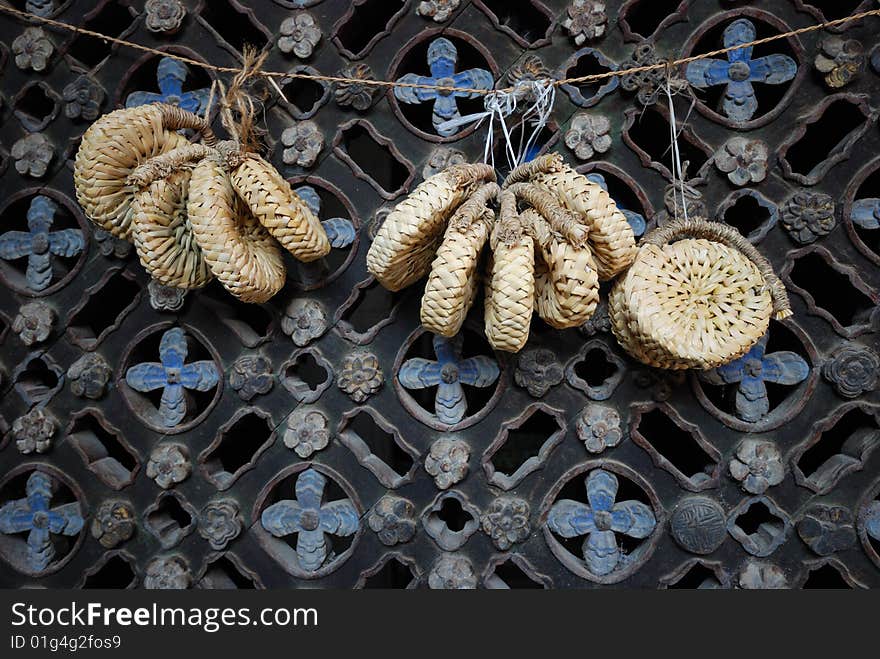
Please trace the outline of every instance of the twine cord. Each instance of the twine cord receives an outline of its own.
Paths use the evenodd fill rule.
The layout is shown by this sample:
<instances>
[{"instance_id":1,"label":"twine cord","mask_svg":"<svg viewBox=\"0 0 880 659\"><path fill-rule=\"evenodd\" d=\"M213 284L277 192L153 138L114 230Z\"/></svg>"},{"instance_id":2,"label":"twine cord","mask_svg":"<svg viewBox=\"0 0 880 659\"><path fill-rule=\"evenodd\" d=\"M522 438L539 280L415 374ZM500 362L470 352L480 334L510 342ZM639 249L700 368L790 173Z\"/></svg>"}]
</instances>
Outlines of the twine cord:
<instances>
[{"instance_id":1,"label":"twine cord","mask_svg":"<svg viewBox=\"0 0 880 659\"><path fill-rule=\"evenodd\" d=\"M553 87L596 81L675 66L679 66L787 38L849 23L873 16L880 16L880 9L874 9L736 45L669 61L557 80L547 78L542 81ZM97 38L107 43L112 43L176 60L182 63L218 73L239 75L248 68L221 66L207 63L186 56L168 52L49 18L36 16L8 5L0 4L0 12L15 16L29 22L37 22L79 34ZM441 92L458 92L488 96L498 92L513 93L517 88L513 86L492 90L419 83L406 83L397 81L377 80L294 72L260 71L250 73L269 79L278 78L286 80L303 79L333 83L341 83L390 88L395 87L430 90Z\"/></svg>"}]
</instances>

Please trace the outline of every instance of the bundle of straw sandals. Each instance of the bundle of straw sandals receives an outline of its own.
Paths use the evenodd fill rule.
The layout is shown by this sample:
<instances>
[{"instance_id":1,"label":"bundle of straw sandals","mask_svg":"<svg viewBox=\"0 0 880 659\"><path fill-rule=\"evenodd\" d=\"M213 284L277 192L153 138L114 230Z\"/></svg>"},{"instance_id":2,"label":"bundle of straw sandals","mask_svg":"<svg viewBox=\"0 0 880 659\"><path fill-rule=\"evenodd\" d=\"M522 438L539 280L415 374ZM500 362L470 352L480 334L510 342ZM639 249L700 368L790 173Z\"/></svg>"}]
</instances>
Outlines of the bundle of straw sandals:
<instances>
[{"instance_id":1,"label":"bundle of straw sandals","mask_svg":"<svg viewBox=\"0 0 880 659\"><path fill-rule=\"evenodd\" d=\"M648 235L638 247L626 218L605 190L565 164L559 154L549 154L516 167L499 187L492 167L482 164L455 165L427 179L391 211L378 231L367 256L367 268L388 290L399 291L428 275L419 315L425 329L448 337L457 334L477 296L482 248L489 246L485 270L484 323L487 339L496 350L518 352L527 343L533 312L554 328L578 327L591 317L599 301L599 283L620 276L611 289L609 309L613 332L625 350L641 362L664 369L712 368L741 356L765 334L773 311L779 319L791 314L785 290L765 259L735 229L702 220L674 221Z\"/></svg>"},{"instance_id":2,"label":"bundle of straw sandals","mask_svg":"<svg viewBox=\"0 0 880 659\"><path fill-rule=\"evenodd\" d=\"M286 276L281 247L304 263L324 257L332 247L320 222L274 167L239 141L218 141L205 119L170 104L153 104L118 110L103 116L86 131L75 159L74 178L77 199L91 221L115 236L133 242L140 261L154 279L167 286L186 289L200 288L215 277L234 297L246 302L265 302L283 287ZM199 142L190 142L180 129L197 130Z\"/></svg>"}]
</instances>

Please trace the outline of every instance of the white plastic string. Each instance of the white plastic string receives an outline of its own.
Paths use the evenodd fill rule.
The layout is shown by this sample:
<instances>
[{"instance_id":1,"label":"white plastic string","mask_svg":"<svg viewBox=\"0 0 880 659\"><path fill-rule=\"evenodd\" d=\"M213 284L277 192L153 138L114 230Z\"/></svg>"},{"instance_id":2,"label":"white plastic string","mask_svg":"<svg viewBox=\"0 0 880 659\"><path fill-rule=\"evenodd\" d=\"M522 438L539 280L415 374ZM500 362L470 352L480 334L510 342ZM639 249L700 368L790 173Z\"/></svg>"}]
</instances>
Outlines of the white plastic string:
<instances>
[{"instance_id":1,"label":"white plastic string","mask_svg":"<svg viewBox=\"0 0 880 659\"><path fill-rule=\"evenodd\" d=\"M685 193L685 185L678 140L679 133L677 127L673 97L668 76L667 74L665 85L665 91L667 96L669 109L670 136L672 155L672 171L673 199L675 202L675 185L677 180L680 186L681 201L683 214L685 221L687 221L687 203ZM678 220L678 204L673 202L673 207L675 219Z\"/></svg>"},{"instance_id":2,"label":"white plastic string","mask_svg":"<svg viewBox=\"0 0 880 659\"><path fill-rule=\"evenodd\" d=\"M517 155L515 165L521 164L526 155L540 136L541 132L549 121L555 102L556 87L548 80L534 80L532 81L522 81L522 85L531 88L535 98L533 105L523 114L521 124L520 145ZM534 126L532 132L524 145L522 139L526 131L527 120L531 121Z\"/></svg>"},{"instance_id":3,"label":"white plastic string","mask_svg":"<svg viewBox=\"0 0 880 659\"><path fill-rule=\"evenodd\" d=\"M477 127L488 119L487 135L485 144L483 162L494 164L494 151L493 147L494 135L494 123L497 116L506 140L506 153L508 161L515 161L516 155L511 145L510 132L507 125L506 118L516 110L517 100L515 91L496 91L484 96L484 111L454 118L441 123L437 127L438 132L442 134L452 134L460 127L473 124Z\"/></svg>"}]
</instances>

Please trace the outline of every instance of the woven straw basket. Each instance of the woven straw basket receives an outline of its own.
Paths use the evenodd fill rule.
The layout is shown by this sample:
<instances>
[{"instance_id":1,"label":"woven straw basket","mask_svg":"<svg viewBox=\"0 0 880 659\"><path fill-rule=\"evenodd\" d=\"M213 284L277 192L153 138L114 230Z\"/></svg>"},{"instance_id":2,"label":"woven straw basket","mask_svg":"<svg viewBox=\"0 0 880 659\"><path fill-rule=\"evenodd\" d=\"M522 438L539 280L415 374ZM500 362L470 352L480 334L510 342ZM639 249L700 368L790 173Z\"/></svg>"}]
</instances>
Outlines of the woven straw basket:
<instances>
[{"instance_id":1,"label":"woven straw basket","mask_svg":"<svg viewBox=\"0 0 880 659\"><path fill-rule=\"evenodd\" d=\"M779 320L792 314L783 286L764 257L734 229L726 225L698 219L675 221L653 232L642 241L635 259L628 271L615 284L609 297L609 314L614 334L627 352L646 365L668 369L710 369L740 357L765 334L773 311Z\"/></svg>"},{"instance_id":2,"label":"woven straw basket","mask_svg":"<svg viewBox=\"0 0 880 659\"><path fill-rule=\"evenodd\" d=\"M490 238L492 257L489 264L489 274L486 287L484 317L486 338L494 349L509 352L517 352L523 348L528 339L535 298L534 258L535 254L533 239L524 229L522 218L516 208L515 195L507 189L500 194L501 206L500 219L496 223Z\"/></svg>"},{"instance_id":3,"label":"woven straw basket","mask_svg":"<svg viewBox=\"0 0 880 659\"><path fill-rule=\"evenodd\" d=\"M269 299L284 286L286 274L281 252L272 236L257 220L234 190L225 171L217 157L209 157L200 161L192 171L187 208L191 229L213 274L232 295L245 302L262 303Z\"/></svg>"},{"instance_id":4,"label":"woven straw basket","mask_svg":"<svg viewBox=\"0 0 880 659\"><path fill-rule=\"evenodd\" d=\"M368 252L366 260L368 269L385 288L391 291L398 291L417 281L427 274L444 234L447 221L456 208L484 182L495 180L494 170L490 166L482 164L466 164L450 167L428 178L391 211L379 229Z\"/></svg>"},{"instance_id":5,"label":"woven straw basket","mask_svg":"<svg viewBox=\"0 0 880 659\"><path fill-rule=\"evenodd\" d=\"M212 144L215 138L206 122L198 116L168 104L153 104L118 110L103 116L91 125L84 134L75 159L74 178L77 199L88 217L105 230L120 238L131 240L131 203L134 190L127 179L134 169L149 159L189 144L187 138L174 131L183 128L190 128L201 132L204 143Z\"/></svg>"},{"instance_id":6,"label":"woven straw basket","mask_svg":"<svg viewBox=\"0 0 880 659\"><path fill-rule=\"evenodd\" d=\"M487 183L476 190L470 198L461 204L450 219L441 244L436 253L422 298L420 314L422 325L430 331L450 338L458 333L473 302L476 293L478 280L476 272L480 254L496 215L490 205L500 192L496 183Z\"/></svg>"}]
</instances>

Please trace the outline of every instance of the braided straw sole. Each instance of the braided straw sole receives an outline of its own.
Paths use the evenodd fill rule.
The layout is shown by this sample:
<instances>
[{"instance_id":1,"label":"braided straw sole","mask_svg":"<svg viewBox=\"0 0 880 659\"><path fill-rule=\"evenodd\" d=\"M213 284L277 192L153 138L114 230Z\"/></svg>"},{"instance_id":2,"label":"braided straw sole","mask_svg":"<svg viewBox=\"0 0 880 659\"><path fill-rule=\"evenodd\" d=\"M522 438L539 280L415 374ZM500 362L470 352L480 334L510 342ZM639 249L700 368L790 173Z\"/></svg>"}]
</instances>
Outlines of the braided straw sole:
<instances>
[{"instance_id":1,"label":"braided straw sole","mask_svg":"<svg viewBox=\"0 0 880 659\"><path fill-rule=\"evenodd\" d=\"M627 274L615 283L609 298L609 314L614 334L625 349L638 360L651 366L670 369L710 369L742 356L766 333L772 311L772 300L764 277L754 263L736 249L705 239L687 239L661 246L644 244Z\"/></svg>"},{"instance_id":2,"label":"braided straw sole","mask_svg":"<svg viewBox=\"0 0 880 659\"><path fill-rule=\"evenodd\" d=\"M194 167L190 183L187 210L191 227L211 271L232 295L245 302L262 303L269 299L284 286L286 274L281 252L273 238L251 213L235 192L222 165L213 158L205 158Z\"/></svg>"},{"instance_id":3,"label":"braided straw sole","mask_svg":"<svg viewBox=\"0 0 880 659\"><path fill-rule=\"evenodd\" d=\"M132 237L140 262L155 280L167 286L186 289L198 288L207 284L212 276L201 250L191 229L187 214L187 202L190 174L189 169L182 169L154 181L134 194L132 205Z\"/></svg>"},{"instance_id":4,"label":"braided straw sole","mask_svg":"<svg viewBox=\"0 0 880 659\"><path fill-rule=\"evenodd\" d=\"M636 249L634 234L625 217L608 194L599 186L564 164L558 172L537 173L532 180L550 190L562 203L564 207L579 214L589 230L589 241L600 280L606 280L615 276L631 264L635 257Z\"/></svg>"},{"instance_id":5,"label":"braided straw sole","mask_svg":"<svg viewBox=\"0 0 880 659\"><path fill-rule=\"evenodd\" d=\"M531 237L523 233L513 245L497 239L498 232L493 230L492 255L489 265L489 273L486 290L484 315L486 336L493 349L509 352L519 352L525 345L528 339L535 298L534 261L534 244Z\"/></svg>"},{"instance_id":6,"label":"braided straw sole","mask_svg":"<svg viewBox=\"0 0 880 659\"><path fill-rule=\"evenodd\" d=\"M480 252L487 239L488 231L486 222L479 220L474 222L463 231L450 225L447 229L444 239L437 251L422 299L420 315L422 325L430 331L444 336L451 337L458 333L474 300L477 286L477 278L475 274Z\"/></svg>"},{"instance_id":7,"label":"braided straw sole","mask_svg":"<svg viewBox=\"0 0 880 659\"><path fill-rule=\"evenodd\" d=\"M443 235L443 230L450 215L473 191L477 184L494 179L494 171L488 165L470 164L453 166L428 178L422 183L390 212L376 234L366 258L367 268L387 290L397 291L409 286L427 273Z\"/></svg>"},{"instance_id":8,"label":"braided straw sole","mask_svg":"<svg viewBox=\"0 0 880 659\"><path fill-rule=\"evenodd\" d=\"M536 251L535 276L535 307L539 316L552 327L562 329L579 326L592 316L599 302L599 289L596 268L589 248L577 248L553 234L544 219L531 208L522 213L523 223L534 231Z\"/></svg>"},{"instance_id":9,"label":"braided straw sole","mask_svg":"<svg viewBox=\"0 0 880 659\"><path fill-rule=\"evenodd\" d=\"M245 201L256 218L285 249L301 262L310 262L327 255L332 247L321 224L305 203L294 193L289 183L268 163L258 155L250 153L230 172L230 179L235 190Z\"/></svg>"},{"instance_id":10,"label":"braided straw sole","mask_svg":"<svg viewBox=\"0 0 880 659\"><path fill-rule=\"evenodd\" d=\"M127 182L128 177L136 167L151 158L188 144L186 137L164 127L165 111L160 103L113 111L101 117L86 130L75 158L74 179L77 200L88 217L102 228L119 238L131 240L131 204L133 189Z\"/></svg>"}]
</instances>

